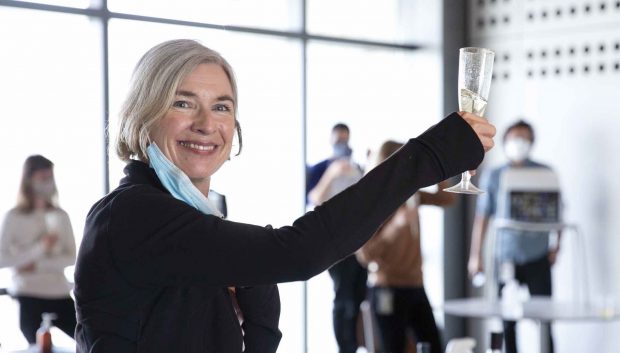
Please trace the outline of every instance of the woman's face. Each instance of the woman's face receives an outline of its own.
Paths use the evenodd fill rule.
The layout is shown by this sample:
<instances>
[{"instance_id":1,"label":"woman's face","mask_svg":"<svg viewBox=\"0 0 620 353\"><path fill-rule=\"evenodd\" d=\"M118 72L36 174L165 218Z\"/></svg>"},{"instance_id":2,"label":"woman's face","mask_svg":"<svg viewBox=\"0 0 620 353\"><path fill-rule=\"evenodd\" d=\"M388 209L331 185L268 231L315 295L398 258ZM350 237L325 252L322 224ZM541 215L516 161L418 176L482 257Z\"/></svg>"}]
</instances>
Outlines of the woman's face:
<instances>
[{"instance_id":1,"label":"woman's face","mask_svg":"<svg viewBox=\"0 0 620 353\"><path fill-rule=\"evenodd\" d=\"M43 199L48 200L55 194L56 188L52 169L42 169L34 172L31 177L30 181L32 190L35 196Z\"/></svg>"},{"instance_id":2,"label":"woman's face","mask_svg":"<svg viewBox=\"0 0 620 353\"><path fill-rule=\"evenodd\" d=\"M197 187L204 182L208 186L211 177L222 165L229 158L235 129L235 115L232 89L228 78L224 70L218 64L201 64L180 83L172 105L162 119L155 124L151 133L151 137L167 158L186 174Z\"/></svg>"}]
</instances>

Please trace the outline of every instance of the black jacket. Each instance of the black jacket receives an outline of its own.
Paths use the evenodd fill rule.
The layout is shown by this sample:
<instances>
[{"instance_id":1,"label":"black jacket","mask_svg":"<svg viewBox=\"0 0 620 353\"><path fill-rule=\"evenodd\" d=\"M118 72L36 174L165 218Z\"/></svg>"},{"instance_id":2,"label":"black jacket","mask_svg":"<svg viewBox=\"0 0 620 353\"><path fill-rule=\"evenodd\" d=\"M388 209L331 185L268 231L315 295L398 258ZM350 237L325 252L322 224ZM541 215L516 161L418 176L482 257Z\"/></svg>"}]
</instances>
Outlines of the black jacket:
<instances>
[{"instance_id":1,"label":"black jacket","mask_svg":"<svg viewBox=\"0 0 620 353\"><path fill-rule=\"evenodd\" d=\"M245 353L276 351L281 335L278 329L279 301L276 283L307 280L362 246L390 214L419 188L431 185L463 171L476 168L483 156L482 146L471 128L458 115L453 114L417 138L411 140L398 152L351 187L295 221L293 225L276 229L234 222L203 214L171 196L164 188L148 165L135 161L128 164L120 186L95 204L88 214L85 230L76 265L75 292L78 320L76 336L79 353L165 352L238 353L245 342ZM244 315L243 337L227 290L227 286L236 286L239 305Z\"/></svg>"}]
</instances>

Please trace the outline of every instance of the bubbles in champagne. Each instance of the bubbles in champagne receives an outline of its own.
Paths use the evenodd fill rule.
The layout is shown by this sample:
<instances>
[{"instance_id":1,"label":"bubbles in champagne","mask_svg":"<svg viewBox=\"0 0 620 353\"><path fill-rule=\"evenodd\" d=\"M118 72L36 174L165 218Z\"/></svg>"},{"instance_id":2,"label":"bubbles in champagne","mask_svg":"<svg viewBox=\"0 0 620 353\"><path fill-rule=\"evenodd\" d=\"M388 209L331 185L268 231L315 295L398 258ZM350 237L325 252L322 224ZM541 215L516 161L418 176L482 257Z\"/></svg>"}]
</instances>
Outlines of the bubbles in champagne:
<instances>
[{"instance_id":1,"label":"bubbles in champagne","mask_svg":"<svg viewBox=\"0 0 620 353\"><path fill-rule=\"evenodd\" d=\"M483 116L487 105L487 101L477 94L465 88L461 88L459 98L459 109L462 111L470 112L475 114L479 116Z\"/></svg>"}]
</instances>

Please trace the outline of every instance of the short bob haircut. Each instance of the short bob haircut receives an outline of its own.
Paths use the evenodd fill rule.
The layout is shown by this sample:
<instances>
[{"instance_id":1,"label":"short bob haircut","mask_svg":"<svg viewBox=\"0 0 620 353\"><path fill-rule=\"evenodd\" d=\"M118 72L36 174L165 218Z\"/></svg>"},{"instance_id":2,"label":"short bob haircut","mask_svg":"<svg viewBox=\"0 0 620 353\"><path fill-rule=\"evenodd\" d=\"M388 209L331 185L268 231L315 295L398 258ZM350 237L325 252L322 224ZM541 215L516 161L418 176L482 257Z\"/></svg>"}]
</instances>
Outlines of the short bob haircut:
<instances>
[{"instance_id":1,"label":"short bob haircut","mask_svg":"<svg viewBox=\"0 0 620 353\"><path fill-rule=\"evenodd\" d=\"M224 70L230 82L234 101L235 122L239 143L238 155L241 151L242 144L241 129L236 116L238 102L237 87L236 82L232 68L226 60L218 53L193 40L181 39L163 42L147 51L135 67L129 92L120 113L120 123L119 132L116 143L116 150L119 157L124 161L136 158L144 162L148 161L146 150L150 142L150 130L155 123L162 119L172 104L180 83L200 64L217 64Z\"/></svg>"}]
</instances>

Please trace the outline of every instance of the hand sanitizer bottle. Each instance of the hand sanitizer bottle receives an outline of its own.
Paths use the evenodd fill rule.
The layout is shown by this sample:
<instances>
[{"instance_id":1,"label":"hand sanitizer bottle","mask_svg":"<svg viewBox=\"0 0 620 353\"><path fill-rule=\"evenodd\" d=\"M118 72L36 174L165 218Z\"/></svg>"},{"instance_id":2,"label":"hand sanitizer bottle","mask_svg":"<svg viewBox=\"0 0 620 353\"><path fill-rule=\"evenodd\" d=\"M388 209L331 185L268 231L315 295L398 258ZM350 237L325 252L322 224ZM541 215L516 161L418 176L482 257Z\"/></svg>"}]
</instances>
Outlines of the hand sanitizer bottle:
<instances>
[{"instance_id":1,"label":"hand sanitizer bottle","mask_svg":"<svg viewBox=\"0 0 620 353\"><path fill-rule=\"evenodd\" d=\"M53 326L52 321L57 318L56 314L52 313L42 313L42 322L40 327L37 331L36 340L39 353L52 353L52 340L50 331Z\"/></svg>"}]
</instances>

